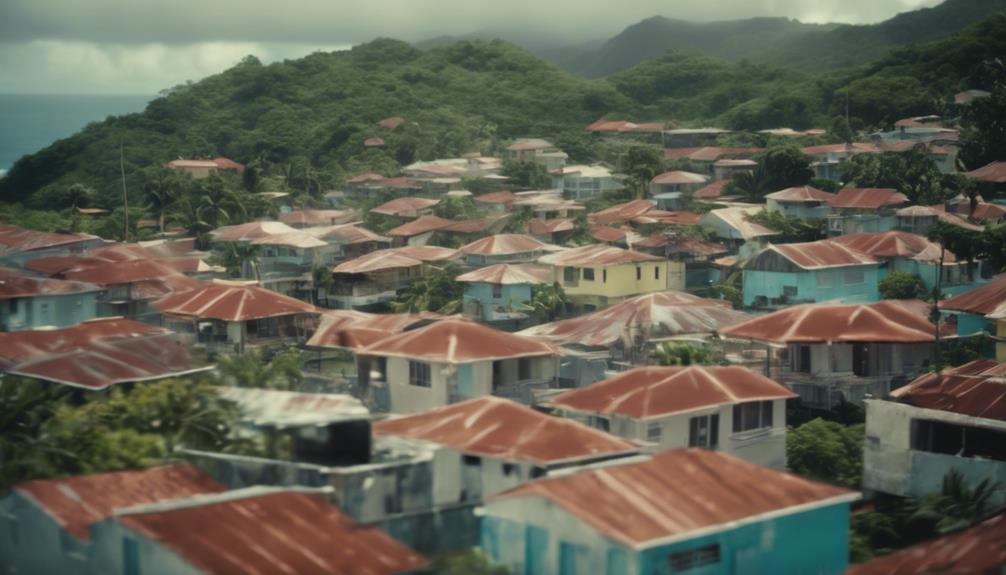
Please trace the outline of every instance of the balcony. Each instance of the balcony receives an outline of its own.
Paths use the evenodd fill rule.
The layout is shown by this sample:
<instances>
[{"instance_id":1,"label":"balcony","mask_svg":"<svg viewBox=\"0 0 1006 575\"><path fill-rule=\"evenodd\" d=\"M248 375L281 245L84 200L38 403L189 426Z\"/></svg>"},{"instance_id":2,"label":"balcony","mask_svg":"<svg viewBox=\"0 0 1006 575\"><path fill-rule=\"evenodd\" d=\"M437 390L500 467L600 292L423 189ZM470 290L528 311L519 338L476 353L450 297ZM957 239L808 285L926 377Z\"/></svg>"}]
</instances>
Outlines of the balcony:
<instances>
[{"instance_id":1,"label":"balcony","mask_svg":"<svg viewBox=\"0 0 1006 575\"><path fill-rule=\"evenodd\" d=\"M494 383L494 387L493 395L516 401L528 405L534 404L535 397L554 387L556 382L555 378L551 377L550 378L530 379L519 380L511 383L498 385Z\"/></svg>"},{"instance_id":2,"label":"balcony","mask_svg":"<svg viewBox=\"0 0 1006 575\"><path fill-rule=\"evenodd\" d=\"M800 395L802 402L809 407L821 409L830 409L844 402L864 407L864 399L887 397L891 390L910 382L916 374L908 370L898 373L890 373L862 376L850 372L834 373L819 373L815 374L791 371L787 368L772 367L771 377Z\"/></svg>"}]
</instances>

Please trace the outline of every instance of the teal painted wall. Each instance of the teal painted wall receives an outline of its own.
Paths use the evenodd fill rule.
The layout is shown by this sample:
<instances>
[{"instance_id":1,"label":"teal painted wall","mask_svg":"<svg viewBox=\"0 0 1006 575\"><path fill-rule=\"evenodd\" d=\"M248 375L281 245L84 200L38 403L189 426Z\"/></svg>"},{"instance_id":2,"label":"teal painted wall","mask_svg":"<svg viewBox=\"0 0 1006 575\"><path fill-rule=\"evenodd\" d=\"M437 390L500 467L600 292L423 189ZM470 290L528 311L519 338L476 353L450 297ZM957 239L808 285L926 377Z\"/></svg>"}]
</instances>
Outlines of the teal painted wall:
<instances>
[{"instance_id":1,"label":"teal painted wall","mask_svg":"<svg viewBox=\"0 0 1006 575\"><path fill-rule=\"evenodd\" d=\"M852 303L878 301L880 297L876 287L883 271L877 266L852 266L794 273L743 270L743 304L750 307L758 296L763 296L770 300L782 297L786 286L796 287L796 294L788 299L792 303L817 302L839 300ZM849 275L855 275L857 280L861 273L862 280L851 284Z\"/></svg>"},{"instance_id":2,"label":"teal painted wall","mask_svg":"<svg viewBox=\"0 0 1006 575\"><path fill-rule=\"evenodd\" d=\"M964 313L956 314L958 326L957 333L960 336L966 336L974 334L984 330L994 334L996 329L993 321L986 320L984 316Z\"/></svg>"},{"instance_id":3,"label":"teal painted wall","mask_svg":"<svg viewBox=\"0 0 1006 575\"><path fill-rule=\"evenodd\" d=\"M513 309L518 310L532 298L532 289L530 284L501 285L501 293L499 298L493 298L493 284L477 282L470 282L466 285L463 297L463 302L478 301L484 306L505 306L510 305Z\"/></svg>"},{"instance_id":4,"label":"teal painted wall","mask_svg":"<svg viewBox=\"0 0 1006 575\"><path fill-rule=\"evenodd\" d=\"M98 317L97 302L98 291L89 293L43 296L0 301L0 331L12 331L34 329L47 326L62 327L69 327L94 318Z\"/></svg>"}]
</instances>

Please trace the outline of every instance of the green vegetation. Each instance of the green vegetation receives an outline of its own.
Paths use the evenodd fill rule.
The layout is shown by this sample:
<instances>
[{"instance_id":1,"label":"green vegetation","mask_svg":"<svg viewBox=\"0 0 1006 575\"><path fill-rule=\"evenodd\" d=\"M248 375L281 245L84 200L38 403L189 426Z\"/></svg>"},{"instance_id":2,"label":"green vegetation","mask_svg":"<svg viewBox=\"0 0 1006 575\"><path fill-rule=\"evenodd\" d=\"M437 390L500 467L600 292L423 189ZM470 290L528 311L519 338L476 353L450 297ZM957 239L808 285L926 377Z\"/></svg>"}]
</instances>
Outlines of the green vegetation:
<instances>
[{"instance_id":1,"label":"green vegetation","mask_svg":"<svg viewBox=\"0 0 1006 575\"><path fill-rule=\"evenodd\" d=\"M788 467L794 472L809 478L858 490L861 481L864 433L863 424L846 425L818 418L790 430L787 435L786 446Z\"/></svg>"},{"instance_id":2,"label":"green vegetation","mask_svg":"<svg viewBox=\"0 0 1006 575\"><path fill-rule=\"evenodd\" d=\"M392 309L396 312L413 312L430 311L448 314L452 314L460 312L464 287L462 283L454 280L461 272L460 266L452 262L448 262L439 267L431 269L426 276L414 280L406 287L399 290L396 301L391 303Z\"/></svg>"},{"instance_id":3,"label":"green vegetation","mask_svg":"<svg viewBox=\"0 0 1006 575\"><path fill-rule=\"evenodd\" d=\"M537 320L541 323L554 321L559 318L568 302L567 296L560 283L556 282L552 284L536 284L532 286L532 295L531 306L535 315Z\"/></svg>"},{"instance_id":4,"label":"green vegetation","mask_svg":"<svg viewBox=\"0 0 1006 575\"><path fill-rule=\"evenodd\" d=\"M948 186L960 185L955 178L945 178L929 155L925 151L913 150L905 153L859 154L840 164L842 180L863 188L893 188L905 194L913 204L932 205L942 203L953 191Z\"/></svg>"},{"instance_id":5,"label":"green vegetation","mask_svg":"<svg viewBox=\"0 0 1006 575\"><path fill-rule=\"evenodd\" d=\"M773 237L773 242L780 243L810 242L825 239L826 235L826 220L820 219L806 219L791 215L764 210L751 215L749 220L767 227L780 233L780 235Z\"/></svg>"},{"instance_id":6,"label":"green vegetation","mask_svg":"<svg viewBox=\"0 0 1006 575\"><path fill-rule=\"evenodd\" d=\"M925 287L921 279L917 275L906 272L895 271L890 273L878 282L878 290L881 296L885 299L923 299L928 295Z\"/></svg>"},{"instance_id":7,"label":"green vegetation","mask_svg":"<svg viewBox=\"0 0 1006 575\"><path fill-rule=\"evenodd\" d=\"M658 365L667 366L712 365L718 363L712 352L709 348L702 346L697 346L686 343L674 343L666 342L655 349L654 354Z\"/></svg>"}]
</instances>

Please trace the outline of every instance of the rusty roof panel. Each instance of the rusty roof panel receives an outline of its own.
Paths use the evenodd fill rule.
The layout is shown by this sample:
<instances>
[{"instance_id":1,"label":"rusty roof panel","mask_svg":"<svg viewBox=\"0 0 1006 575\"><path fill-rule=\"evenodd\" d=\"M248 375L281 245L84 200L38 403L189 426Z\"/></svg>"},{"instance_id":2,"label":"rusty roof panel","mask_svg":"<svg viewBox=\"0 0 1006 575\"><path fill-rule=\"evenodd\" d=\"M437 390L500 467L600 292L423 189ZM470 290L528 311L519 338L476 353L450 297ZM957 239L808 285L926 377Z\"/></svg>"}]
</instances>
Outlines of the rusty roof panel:
<instances>
[{"instance_id":1,"label":"rusty roof panel","mask_svg":"<svg viewBox=\"0 0 1006 575\"><path fill-rule=\"evenodd\" d=\"M602 244L594 244L569 249L539 258L539 262L556 266L573 266L577 267L598 266L611 266L650 261L667 261L663 258L642 252L638 252Z\"/></svg>"},{"instance_id":2,"label":"rusty roof panel","mask_svg":"<svg viewBox=\"0 0 1006 575\"><path fill-rule=\"evenodd\" d=\"M432 215L424 215L415 220L406 223L391 229L387 233L388 236L397 237L410 237L433 231L439 230L451 225L452 221Z\"/></svg>"},{"instance_id":3,"label":"rusty roof panel","mask_svg":"<svg viewBox=\"0 0 1006 575\"><path fill-rule=\"evenodd\" d=\"M359 211L348 210L303 209L279 214L279 221L288 225L315 226L342 224L352 221L360 216Z\"/></svg>"},{"instance_id":4,"label":"rusty roof panel","mask_svg":"<svg viewBox=\"0 0 1006 575\"><path fill-rule=\"evenodd\" d=\"M157 301L155 305L162 314L202 319L214 319L233 322L302 314L318 314L315 307L300 300L254 285L234 285L226 283L211 282L205 284L200 288L171 294Z\"/></svg>"},{"instance_id":5,"label":"rusty roof panel","mask_svg":"<svg viewBox=\"0 0 1006 575\"><path fill-rule=\"evenodd\" d=\"M220 227L210 232L214 240L220 242L232 242L249 241L272 235L287 233L296 232L296 229L284 223L275 221L256 221L237 225Z\"/></svg>"},{"instance_id":6,"label":"rusty roof panel","mask_svg":"<svg viewBox=\"0 0 1006 575\"><path fill-rule=\"evenodd\" d=\"M854 234L839 236L829 240L878 258L903 258L926 262L938 262L940 258L941 247L939 243L933 242L922 236L903 231L892 230L887 232ZM955 257L953 253L947 251L943 254L945 262L955 262Z\"/></svg>"},{"instance_id":7,"label":"rusty roof panel","mask_svg":"<svg viewBox=\"0 0 1006 575\"><path fill-rule=\"evenodd\" d=\"M503 285L526 284L549 284L553 281L551 268L529 264L497 264L472 271L455 277L456 281L465 282L477 282Z\"/></svg>"},{"instance_id":8,"label":"rusty roof panel","mask_svg":"<svg viewBox=\"0 0 1006 575\"><path fill-rule=\"evenodd\" d=\"M616 437L574 421L548 415L506 399L488 396L458 403L414 415L392 418L377 422L373 427L374 434L400 436L433 442L464 453L486 456L508 461L523 461L541 464L551 464L639 452L640 446L634 442Z\"/></svg>"},{"instance_id":9,"label":"rusty roof panel","mask_svg":"<svg viewBox=\"0 0 1006 575\"><path fill-rule=\"evenodd\" d=\"M909 384L892 392L890 396L900 402L923 408L952 412L976 417L1006 421L1006 363L1002 364L989 360L979 360L957 368L945 370L938 373L929 373L921 376Z\"/></svg>"},{"instance_id":10,"label":"rusty roof panel","mask_svg":"<svg viewBox=\"0 0 1006 575\"><path fill-rule=\"evenodd\" d=\"M418 361L456 364L513 358L557 355L557 351L549 344L532 338L495 329L475 322L452 318L438 321L425 327L390 336L360 351L368 355L402 357Z\"/></svg>"},{"instance_id":11,"label":"rusty roof panel","mask_svg":"<svg viewBox=\"0 0 1006 575\"><path fill-rule=\"evenodd\" d=\"M637 368L608 379L558 395L549 402L552 406L578 411L605 414L619 414L640 419L665 416L700 409L751 401L785 399L796 397L794 393L772 380L739 366L686 366L669 367L647 367Z\"/></svg>"},{"instance_id":12,"label":"rusty roof panel","mask_svg":"<svg viewBox=\"0 0 1006 575\"><path fill-rule=\"evenodd\" d=\"M62 234L43 232L22 228L16 225L0 223L0 254L24 252L101 239L96 236L88 234Z\"/></svg>"},{"instance_id":13,"label":"rusty roof panel","mask_svg":"<svg viewBox=\"0 0 1006 575\"><path fill-rule=\"evenodd\" d=\"M472 242L459 248L462 253L492 256L534 252L546 249L547 245L532 237L521 234L496 234Z\"/></svg>"},{"instance_id":14,"label":"rusty roof panel","mask_svg":"<svg viewBox=\"0 0 1006 575\"><path fill-rule=\"evenodd\" d=\"M813 270L846 266L879 265L881 261L861 251L848 247L841 243L830 240L820 240L814 242L770 245L765 251L774 251L801 268L807 270Z\"/></svg>"},{"instance_id":15,"label":"rusty roof panel","mask_svg":"<svg viewBox=\"0 0 1006 575\"><path fill-rule=\"evenodd\" d=\"M370 210L373 213L394 216L403 213L413 212L430 208L440 203L440 200L435 199L412 197L403 197L392 200Z\"/></svg>"},{"instance_id":16,"label":"rusty roof panel","mask_svg":"<svg viewBox=\"0 0 1006 575\"><path fill-rule=\"evenodd\" d=\"M777 201L792 202L829 202L835 198L835 194L829 193L811 186L802 186L800 187L793 187L769 194L764 197L767 199L772 199Z\"/></svg>"},{"instance_id":17,"label":"rusty roof panel","mask_svg":"<svg viewBox=\"0 0 1006 575\"><path fill-rule=\"evenodd\" d=\"M981 286L949 298L940 302L940 309L964 312L979 315L986 315L993 314L1002 309L1006 309L1006 276L1001 276Z\"/></svg>"},{"instance_id":18,"label":"rusty roof panel","mask_svg":"<svg viewBox=\"0 0 1006 575\"><path fill-rule=\"evenodd\" d=\"M536 480L490 498L489 502L522 497L541 497L560 507L602 534L622 544L638 548L664 540L719 526L729 530L745 520L757 520L759 515L805 506L849 503L859 495L844 489L810 481L794 475L761 467L732 456L702 449L676 449L655 456L647 461L601 468L558 477Z\"/></svg>"},{"instance_id":19,"label":"rusty roof panel","mask_svg":"<svg viewBox=\"0 0 1006 575\"><path fill-rule=\"evenodd\" d=\"M663 173L658 175L651 180L652 184L681 185L707 183L710 179L705 175L678 170Z\"/></svg>"},{"instance_id":20,"label":"rusty roof panel","mask_svg":"<svg viewBox=\"0 0 1006 575\"><path fill-rule=\"evenodd\" d=\"M999 183L1006 183L1006 161L995 161L975 170L966 173L966 175L972 178L988 182Z\"/></svg>"},{"instance_id":21,"label":"rusty roof panel","mask_svg":"<svg viewBox=\"0 0 1006 575\"><path fill-rule=\"evenodd\" d=\"M41 296L78 294L101 291L101 287L91 284L74 281L66 281L57 279L33 277L20 270L10 268L0 267L0 300Z\"/></svg>"},{"instance_id":22,"label":"rusty roof panel","mask_svg":"<svg viewBox=\"0 0 1006 575\"><path fill-rule=\"evenodd\" d=\"M885 207L901 205L908 202L908 198L894 189L878 188L844 188L832 199L831 204L832 208L873 210Z\"/></svg>"},{"instance_id":23,"label":"rusty roof panel","mask_svg":"<svg viewBox=\"0 0 1006 575\"><path fill-rule=\"evenodd\" d=\"M13 364L48 355L69 353L85 348L93 342L108 339L141 337L145 336L172 333L164 328L122 318L101 318L83 322L75 326L51 330L40 330L0 333L0 366Z\"/></svg>"},{"instance_id":24,"label":"rusty roof panel","mask_svg":"<svg viewBox=\"0 0 1006 575\"><path fill-rule=\"evenodd\" d=\"M374 251L354 259L342 263L332 269L333 273L362 274L383 271L398 268L414 267L427 263L457 259L461 255L457 250L432 246L406 246L398 248L392 248Z\"/></svg>"},{"instance_id":25,"label":"rusty roof panel","mask_svg":"<svg viewBox=\"0 0 1006 575\"><path fill-rule=\"evenodd\" d=\"M431 312L385 314L373 314L351 310L327 310L322 314L319 326L306 345L312 347L358 349L372 344L393 334L431 322L450 317Z\"/></svg>"},{"instance_id":26,"label":"rusty roof panel","mask_svg":"<svg viewBox=\"0 0 1006 575\"><path fill-rule=\"evenodd\" d=\"M79 539L85 540L89 539L89 526L110 517L116 509L200 494L222 492L226 488L201 471L187 464L177 464L146 469L77 476L61 479L28 481L15 486L15 490L30 496L68 532Z\"/></svg>"}]
</instances>

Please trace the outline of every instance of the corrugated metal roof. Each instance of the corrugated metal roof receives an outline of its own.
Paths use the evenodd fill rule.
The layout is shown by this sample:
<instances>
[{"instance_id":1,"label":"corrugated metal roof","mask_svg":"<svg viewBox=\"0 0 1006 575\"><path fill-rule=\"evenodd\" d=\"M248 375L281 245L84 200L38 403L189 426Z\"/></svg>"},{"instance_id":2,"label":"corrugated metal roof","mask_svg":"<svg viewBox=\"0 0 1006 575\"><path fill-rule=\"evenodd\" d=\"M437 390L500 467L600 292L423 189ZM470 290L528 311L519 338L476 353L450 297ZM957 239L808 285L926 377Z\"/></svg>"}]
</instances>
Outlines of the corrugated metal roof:
<instances>
[{"instance_id":1,"label":"corrugated metal roof","mask_svg":"<svg viewBox=\"0 0 1006 575\"><path fill-rule=\"evenodd\" d=\"M213 282L196 289L169 295L156 302L155 306L163 314L203 319L214 319L235 322L274 317L304 314L318 314L315 307L300 300L254 285L235 285Z\"/></svg>"},{"instance_id":2,"label":"corrugated metal roof","mask_svg":"<svg viewBox=\"0 0 1006 575\"><path fill-rule=\"evenodd\" d=\"M946 299L940 302L940 308L946 310L959 311L979 315L999 315L996 313L1006 309L1006 276L1000 276L979 287Z\"/></svg>"},{"instance_id":3,"label":"corrugated metal roof","mask_svg":"<svg viewBox=\"0 0 1006 575\"><path fill-rule=\"evenodd\" d=\"M589 215L590 221L600 224L606 224L622 222L627 222L654 209L657 203L651 200L639 199L612 206Z\"/></svg>"},{"instance_id":4,"label":"corrugated metal roof","mask_svg":"<svg viewBox=\"0 0 1006 575\"><path fill-rule=\"evenodd\" d=\"M758 207L735 207L723 208L712 210L706 214L703 218L716 218L720 220L739 234L742 239L747 240L780 234L779 232L757 223L750 220L750 216L763 210L760 206Z\"/></svg>"},{"instance_id":5,"label":"corrugated metal roof","mask_svg":"<svg viewBox=\"0 0 1006 575\"><path fill-rule=\"evenodd\" d=\"M765 198L778 201L791 202L828 202L834 199L835 195L810 186L803 186L799 187L792 187L766 195Z\"/></svg>"},{"instance_id":6,"label":"corrugated metal roof","mask_svg":"<svg viewBox=\"0 0 1006 575\"><path fill-rule=\"evenodd\" d=\"M323 425L336 422L369 419L370 413L360 400L349 395L339 394L311 393L266 389L257 389L234 387L219 387L219 391L221 396L237 405L241 412L242 418L257 425L285 427L313 425Z\"/></svg>"},{"instance_id":7,"label":"corrugated metal roof","mask_svg":"<svg viewBox=\"0 0 1006 575\"><path fill-rule=\"evenodd\" d=\"M899 217L909 218L924 217L932 217L949 224L954 225L972 231L980 232L984 230L984 226L973 224L957 214L946 212L943 206L921 206L917 205L900 209L896 211L895 215ZM975 218L981 220L976 214Z\"/></svg>"},{"instance_id":8,"label":"corrugated metal roof","mask_svg":"<svg viewBox=\"0 0 1006 575\"><path fill-rule=\"evenodd\" d=\"M739 366L676 366L672 367L645 367L637 368L591 385L563 393L551 399L548 403L555 407L590 413L619 414L640 419L659 417L706 408L743 402L795 398L794 393L772 380Z\"/></svg>"},{"instance_id":9,"label":"corrugated metal roof","mask_svg":"<svg viewBox=\"0 0 1006 575\"><path fill-rule=\"evenodd\" d=\"M10 224L0 223L0 254L6 254L36 250L101 239L96 236L88 234L62 234L34 231Z\"/></svg>"},{"instance_id":10,"label":"corrugated metal roof","mask_svg":"<svg viewBox=\"0 0 1006 575\"><path fill-rule=\"evenodd\" d=\"M934 341L934 325L927 320L927 303L915 300L887 300L869 304L810 304L798 305L757 317L746 322L719 330L720 336L783 343L853 342L927 343Z\"/></svg>"},{"instance_id":11,"label":"corrugated metal roof","mask_svg":"<svg viewBox=\"0 0 1006 575\"><path fill-rule=\"evenodd\" d=\"M389 129L394 129L406 121L401 117L390 117L380 121L378 124L382 127Z\"/></svg>"},{"instance_id":12,"label":"corrugated metal roof","mask_svg":"<svg viewBox=\"0 0 1006 575\"><path fill-rule=\"evenodd\" d=\"M440 203L440 200L435 199L412 197L403 197L394 199L370 210L371 212L385 215L394 216L402 213L413 212L425 209L430 208Z\"/></svg>"},{"instance_id":13,"label":"corrugated metal roof","mask_svg":"<svg viewBox=\"0 0 1006 575\"><path fill-rule=\"evenodd\" d=\"M23 271L10 268L0 267L0 300L32 297L44 295L62 295L77 294L100 291L102 288L97 285L74 281L66 281L55 279L34 277L27 274Z\"/></svg>"},{"instance_id":14,"label":"corrugated metal roof","mask_svg":"<svg viewBox=\"0 0 1006 575\"><path fill-rule=\"evenodd\" d=\"M724 179L713 181L693 193L692 196L695 199L702 199L717 198L721 196L727 184L732 180Z\"/></svg>"},{"instance_id":15,"label":"corrugated metal roof","mask_svg":"<svg viewBox=\"0 0 1006 575\"><path fill-rule=\"evenodd\" d=\"M709 181L709 177L701 174L694 173L678 170L659 174L650 181L654 184L679 185L705 183Z\"/></svg>"},{"instance_id":16,"label":"corrugated metal roof","mask_svg":"<svg viewBox=\"0 0 1006 575\"><path fill-rule=\"evenodd\" d=\"M375 435L401 436L433 442L464 453L491 457L507 461L522 461L547 465L639 452L640 446L634 442L616 437L568 419L551 416L503 398L487 396L458 403L414 415L392 418L375 423L372 428Z\"/></svg>"},{"instance_id":17,"label":"corrugated metal roof","mask_svg":"<svg viewBox=\"0 0 1006 575\"><path fill-rule=\"evenodd\" d=\"M879 153L880 151L874 143L852 143L850 144L828 144L801 148L801 152L807 155L814 156L819 156L833 154L846 153L850 155L860 153Z\"/></svg>"},{"instance_id":18,"label":"corrugated metal roof","mask_svg":"<svg viewBox=\"0 0 1006 575\"><path fill-rule=\"evenodd\" d=\"M489 499L490 510L493 501L527 497L541 497L560 507L602 534L621 544L639 548L713 529L735 529L738 523L759 520L760 515L815 505L837 505L859 499L856 493L759 466L726 454L700 449L677 449L660 454L647 461L607 467L531 482Z\"/></svg>"},{"instance_id":19,"label":"corrugated metal roof","mask_svg":"<svg viewBox=\"0 0 1006 575\"><path fill-rule=\"evenodd\" d=\"M903 231L892 230L886 232L853 234L834 237L832 241L877 258L903 258L926 262L940 262L941 245L922 236ZM944 255L944 262L955 262L956 258L952 252L946 251Z\"/></svg>"},{"instance_id":20,"label":"corrugated metal roof","mask_svg":"<svg viewBox=\"0 0 1006 575\"><path fill-rule=\"evenodd\" d=\"M61 479L29 481L16 485L14 489L31 497L64 529L78 539L87 540L89 536L89 526L112 516L116 509L200 494L222 492L226 488L204 473L188 464L177 464L141 470L136 470L77 476Z\"/></svg>"},{"instance_id":21,"label":"corrugated metal roof","mask_svg":"<svg viewBox=\"0 0 1006 575\"><path fill-rule=\"evenodd\" d=\"M998 220L1006 216L1006 207L995 204L987 203L979 203L971 216L975 219L981 221ZM1006 165L1006 161L1002 164Z\"/></svg>"},{"instance_id":22,"label":"corrugated metal roof","mask_svg":"<svg viewBox=\"0 0 1006 575\"><path fill-rule=\"evenodd\" d=\"M507 147L507 150L514 151L525 151L545 149L554 148L555 146L546 140L537 138L518 138L515 142Z\"/></svg>"},{"instance_id":23,"label":"corrugated metal roof","mask_svg":"<svg viewBox=\"0 0 1006 575\"><path fill-rule=\"evenodd\" d=\"M458 258L460 254L457 250L432 246L404 246L406 247L384 249L368 253L355 259L344 262L333 268L333 273L363 274L399 268L419 266L426 262L434 262L450 260Z\"/></svg>"},{"instance_id":24,"label":"corrugated metal roof","mask_svg":"<svg viewBox=\"0 0 1006 575\"><path fill-rule=\"evenodd\" d=\"M624 240L629 232L629 230L607 226L591 226L588 230L591 237L600 242L618 242Z\"/></svg>"},{"instance_id":25,"label":"corrugated metal roof","mask_svg":"<svg viewBox=\"0 0 1006 575\"><path fill-rule=\"evenodd\" d=\"M559 218L544 220L536 218L530 221L529 226L529 230L532 234L539 235L544 235L548 234L574 230L576 226L572 218Z\"/></svg>"},{"instance_id":26,"label":"corrugated metal roof","mask_svg":"<svg viewBox=\"0 0 1006 575\"><path fill-rule=\"evenodd\" d=\"M315 226L345 223L359 217L360 212L352 210L335 210L303 209L279 214L279 221L289 225Z\"/></svg>"},{"instance_id":27,"label":"corrugated metal roof","mask_svg":"<svg viewBox=\"0 0 1006 575\"><path fill-rule=\"evenodd\" d=\"M390 336L361 350L360 354L390 357L401 357L418 361L455 364L525 357L554 356L558 354L551 345L532 338L495 329L475 322L457 319L445 319L421 328Z\"/></svg>"},{"instance_id":28,"label":"corrugated metal roof","mask_svg":"<svg viewBox=\"0 0 1006 575\"><path fill-rule=\"evenodd\" d=\"M849 209L876 210L883 207L900 205L908 202L908 197L894 189L874 188L844 188L832 199L831 204L832 208Z\"/></svg>"},{"instance_id":29,"label":"corrugated metal roof","mask_svg":"<svg viewBox=\"0 0 1006 575\"><path fill-rule=\"evenodd\" d=\"M811 270L839 267L867 265L879 265L881 261L870 255L839 242L830 240L820 240L814 242L787 244L769 245L762 253L770 251L776 252L802 269ZM749 264L757 261L758 255Z\"/></svg>"},{"instance_id":30,"label":"corrugated metal roof","mask_svg":"<svg viewBox=\"0 0 1006 575\"><path fill-rule=\"evenodd\" d=\"M526 284L549 284L553 281L551 268L527 264L499 264L477 269L454 278L460 282L477 282L503 285Z\"/></svg>"},{"instance_id":31,"label":"corrugated metal roof","mask_svg":"<svg viewBox=\"0 0 1006 575\"><path fill-rule=\"evenodd\" d=\"M519 334L543 338L557 344L566 345L573 344L593 347L608 346L620 342L626 345L634 345L639 337L647 338L697 334L709 334L721 328L749 320L750 315L733 309L729 302L702 298L679 291L664 291L630 298L582 316L539 325L524 330Z\"/></svg>"},{"instance_id":32,"label":"corrugated metal roof","mask_svg":"<svg viewBox=\"0 0 1006 575\"><path fill-rule=\"evenodd\" d=\"M538 259L542 263L557 266L610 266L649 261L667 261L662 258L653 255L602 244L593 244L569 249L544 256Z\"/></svg>"},{"instance_id":33,"label":"corrugated metal roof","mask_svg":"<svg viewBox=\"0 0 1006 575\"><path fill-rule=\"evenodd\" d=\"M883 575L900 574L923 575L966 574L986 574L1001 573L1006 565L1006 514L1000 514L969 529L941 536L936 538L851 567L845 574L850 575Z\"/></svg>"},{"instance_id":34,"label":"corrugated metal roof","mask_svg":"<svg viewBox=\"0 0 1006 575\"><path fill-rule=\"evenodd\" d=\"M182 275L172 267L156 260L136 259L122 261L98 263L82 268L75 268L64 271L62 275L65 279L90 283L107 286L130 284L140 281L159 279L172 275Z\"/></svg>"},{"instance_id":35,"label":"corrugated metal roof","mask_svg":"<svg viewBox=\"0 0 1006 575\"><path fill-rule=\"evenodd\" d=\"M351 310L326 310L322 314L319 326L306 344L309 347L354 349L363 348L389 336L417 326L449 317L432 312L386 314L373 314Z\"/></svg>"},{"instance_id":36,"label":"corrugated metal roof","mask_svg":"<svg viewBox=\"0 0 1006 575\"><path fill-rule=\"evenodd\" d=\"M122 318L112 317L85 321L75 326L50 330L35 330L15 332L0 332L0 365L9 365L52 354L64 354L81 349L96 341L108 338L128 338L172 333L164 328Z\"/></svg>"},{"instance_id":37,"label":"corrugated metal roof","mask_svg":"<svg viewBox=\"0 0 1006 575\"><path fill-rule=\"evenodd\" d=\"M230 242L249 241L267 236L281 234L296 232L297 230L284 223L275 221L257 221L238 225L220 227L210 232L214 240L220 242Z\"/></svg>"},{"instance_id":38,"label":"corrugated metal roof","mask_svg":"<svg viewBox=\"0 0 1006 575\"><path fill-rule=\"evenodd\" d=\"M358 524L319 495L250 488L213 497L198 497L146 509L141 507L116 514L119 522L169 549L201 572L219 575L271 574L380 575L415 571L425 566L426 559L399 543L379 528Z\"/></svg>"},{"instance_id":39,"label":"corrugated metal roof","mask_svg":"<svg viewBox=\"0 0 1006 575\"><path fill-rule=\"evenodd\" d=\"M415 220L406 223L391 229L387 233L388 236L397 237L410 237L433 231L443 229L451 225L452 221L433 215L424 215Z\"/></svg>"},{"instance_id":40,"label":"corrugated metal roof","mask_svg":"<svg viewBox=\"0 0 1006 575\"><path fill-rule=\"evenodd\" d=\"M892 392L891 397L898 401L919 407L957 413L982 418L1006 421L1006 364L1001 364L987 360L979 360L959 367L923 375L907 385Z\"/></svg>"},{"instance_id":41,"label":"corrugated metal roof","mask_svg":"<svg viewBox=\"0 0 1006 575\"><path fill-rule=\"evenodd\" d=\"M511 204L518 198L512 191L500 191L498 192L493 192L480 195L475 197L473 201L495 204Z\"/></svg>"},{"instance_id":42,"label":"corrugated metal roof","mask_svg":"<svg viewBox=\"0 0 1006 575\"><path fill-rule=\"evenodd\" d=\"M328 227L321 227L305 228L304 231L320 239L341 244L354 244L370 242L387 243L392 242L389 237L382 236L362 227L352 224L344 224Z\"/></svg>"},{"instance_id":43,"label":"corrugated metal roof","mask_svg":"<svg viewBox=\"0 0 1006 575\"><path fill-rule=\"evenodd\" d=\"M484 255L488 256L497 255L506 255L541 251L547 248L547 245L532 237L521 234L497 234L477 240L459 248L462 253Z\"/></svg>"},{"instance_id":44,"label":"corrugated metal roof","mask_svg":"<svg viewBox=\"0 0 1006 575\"><path fill-rule=\"evenodd\" d=\"M468 234L488 233L492 228L498 224L497 229L502 229L505 219L510 216L505 215L494 216L455 221L444 227L441 231L457 233Z\"/></svg>"}]
</instances>

